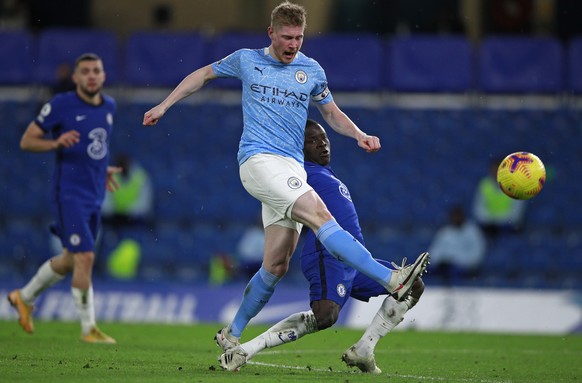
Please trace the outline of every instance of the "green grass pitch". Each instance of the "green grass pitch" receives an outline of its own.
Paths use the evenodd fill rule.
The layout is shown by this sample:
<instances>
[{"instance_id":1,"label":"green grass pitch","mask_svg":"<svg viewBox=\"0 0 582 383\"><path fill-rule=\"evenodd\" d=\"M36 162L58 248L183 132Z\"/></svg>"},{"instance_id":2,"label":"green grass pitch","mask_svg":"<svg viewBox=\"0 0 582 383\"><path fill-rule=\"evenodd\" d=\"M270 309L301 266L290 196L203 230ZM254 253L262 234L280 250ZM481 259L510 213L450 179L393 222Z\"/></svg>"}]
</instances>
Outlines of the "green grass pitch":
<instances>
[{"instance_id":1,"label":"green grass pitch","mask_svg":"<svg viewBox=\"0 0 582 383\"><path fill-rule=\"evenodd\" d=\"M381 340L376 351L377 362L383 373L379 376L363 374L347 369L340 360L341 353L361 336L361 331L337 327L305 337L294 343L264 351L238 372L221 371L216 361L219 351L212 338L220 324L173 325L102 323L101 328L119 341L118 345L92 345L79 342L79 323L47 322L37 321L35 335L28 335L21 331L16 322L0 321L0 381L4 383L21 382L49 383L88 382L301 382L390 382L503 383L582 382L582 336L539 336L397 331ZM247 329L244 340L265 330L265 326L252 326Z\"/></svg>"}]
</instances>

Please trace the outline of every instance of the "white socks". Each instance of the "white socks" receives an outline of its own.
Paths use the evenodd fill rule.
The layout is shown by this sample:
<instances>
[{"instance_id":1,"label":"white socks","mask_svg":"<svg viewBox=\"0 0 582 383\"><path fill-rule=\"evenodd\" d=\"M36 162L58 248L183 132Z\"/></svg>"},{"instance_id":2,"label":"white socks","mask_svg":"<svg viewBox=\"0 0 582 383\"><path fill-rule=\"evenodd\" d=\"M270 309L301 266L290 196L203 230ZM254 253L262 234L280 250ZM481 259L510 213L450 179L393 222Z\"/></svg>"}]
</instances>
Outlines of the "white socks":
<instances>
[{"instance_id":1,"label":"white socks","mask_svg":"<svg viewBox=\"0 0 582 383\"><path fill-rule=\"evenodd\" d=\"M270 348L294 341L308 334L313 333L318 331L316 320L312 310L304 312L296 313L279 322L260 335L240 346L247 354L248 361L258 353L266 348ZM403 302L399 302L390 297L386 297L371 323L359 341L354 345L356 353L363 356L372 355L378 341L388 333L403 320L405 313L409 310L409 306L413 306L416 302L410 302L410 298Z\"/></svg>"},{"instance_id":2,"label":"white socks","mask_svg":"<svg viewBox=\"0 0 582 383\"><path fill-rule=\"evenodd\" d=\"M43 263L31 280L21 289L21 298L28 304L33 304L36 298L44 291L58 282L64 279L66 275L61 275L57 273L52 269L50 260ZM82 290L72 286L71 291L81 322L82 334L85 335L89 333L92 327L96 326L95 317L93 291L92 286L87 290Z\"/></svg>"},{"instance_id":3,"label":"white socks","mask_svg":"<svg viewBox=\"0 0 582 383\"><path fill-rule=\"evenodd\" d=\"M379 340L387 334L397 325L403 320L405 314L409 308L408 304L405 302L399 302L390 297L386 297L371 323L361 338L355 345L355 350L358 355L367 356L372 354Z\"/></svg>"},{"instance_id":4,"label":"white socks","mask_svg":"<svg viewBox=\"0 0 582 383\"><path fill-rule=\"evenodd\" d=\"M90 332L91 328L96 326L94 306L93 290L92 285L89 289L83 290L73 287L71 289L75 304L80 317L82 334L86 335Z\"/></svg>"},{"instance_id":5,"label":"white socks","mask_svg":"<svg viewBox=\"0 0 582 383\"><path fill-rule=\"evenodd\" d=\"M43 263L31 280L21 289L21 298L28 304L33 304L35 300L43 291L65 278L65 275L61 275L55 272L50 265L51 261L48 260L44 263Z\"/></svg>"},{"instance_id":6,"label":"white socks","mask_svg":"<svg viewBox=\"0 0 582 383\"><path fill-rule=\"evenodd\" d=\"M249 360L260 351L266 348L270 348L294 341L305 335L318 331L316 320L313 312L311 310L304 312L296 313L279 322L260 335L249 341L241 345L243 349L248 355L246 360Z\"/></svg>"}]
</instances>

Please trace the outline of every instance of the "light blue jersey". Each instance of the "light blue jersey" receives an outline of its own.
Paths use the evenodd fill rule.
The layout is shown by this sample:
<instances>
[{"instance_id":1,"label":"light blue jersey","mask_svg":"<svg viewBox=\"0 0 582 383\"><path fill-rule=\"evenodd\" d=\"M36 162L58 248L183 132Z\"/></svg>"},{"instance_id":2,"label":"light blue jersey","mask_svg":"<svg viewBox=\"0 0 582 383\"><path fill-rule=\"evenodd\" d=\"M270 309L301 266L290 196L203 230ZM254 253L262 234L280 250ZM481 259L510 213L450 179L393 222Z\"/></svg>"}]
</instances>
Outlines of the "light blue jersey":
<instances>
[{"instance_id":1,"label":"light blue jersey","mask_svg":"<svg viewBox=\"0 0 582 383\"><path fill-rule=\"evenodd\" d=\"M238 159L239 165L251 156L260 153L271 153L293 158L303 165L304 133L310 99L319 104L326 104L334 100L328 88L324 71L316 61L299 52L292 63L284 64L271 57L267 48L262 49L240 49L223 59L212 64L215 75L219 77L233 77L242 80L243 132L239 146Z\"/></svg>"}]
</instances>

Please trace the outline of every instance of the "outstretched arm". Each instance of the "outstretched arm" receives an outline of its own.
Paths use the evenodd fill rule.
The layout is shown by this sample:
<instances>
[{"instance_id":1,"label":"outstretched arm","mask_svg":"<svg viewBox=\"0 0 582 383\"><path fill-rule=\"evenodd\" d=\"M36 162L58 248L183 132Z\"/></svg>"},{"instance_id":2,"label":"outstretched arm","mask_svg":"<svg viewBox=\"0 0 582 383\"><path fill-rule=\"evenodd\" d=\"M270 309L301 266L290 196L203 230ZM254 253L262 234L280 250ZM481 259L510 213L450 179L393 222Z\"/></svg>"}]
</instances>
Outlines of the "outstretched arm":
<instances>
[{"instance_id":1,"label":"outstretched arm","mask_svg":"<svg viewBox=\"0 0 582 383\"><path fill-rule=\"evenodd\" d=\"M208 65L193 72L182 80L178 86L167 96L165 100L144 114L143 125L155 125L168 109L177 102L197 91L210 81L216 77L211 65Z\"/></svg>"},{"instance_id":2,"label":"outstretched arm","mask_svg":"<svg viewBox=\"0 0 582 383\"><path fill-rule=\"evenodd\" d=\"M328 103L323 105L317 105L319 111L326 122L337 132L343 135L356 139L359 146L369 152L376 152L381 148L379 137L368 135L359 129L355 123L342 111L339 108L334 101Z\"/></svg>"},{"instance_id":3,"label":"outstretched arm","mask_svg":"<svg viewBox=\"0 0 582 383\"><path fill-rule=\"evenodd\" d=\"M78 143L80 139L80 134L74 130L68 131L62 134L56 139L50 139L45 137L45 132L41 129L37 123L33 121L30 123L22 137L20 143L20 147L22 150L34 152L43 152L60 149L61 148L68 148Z\"/></svg>"}]
</instances>

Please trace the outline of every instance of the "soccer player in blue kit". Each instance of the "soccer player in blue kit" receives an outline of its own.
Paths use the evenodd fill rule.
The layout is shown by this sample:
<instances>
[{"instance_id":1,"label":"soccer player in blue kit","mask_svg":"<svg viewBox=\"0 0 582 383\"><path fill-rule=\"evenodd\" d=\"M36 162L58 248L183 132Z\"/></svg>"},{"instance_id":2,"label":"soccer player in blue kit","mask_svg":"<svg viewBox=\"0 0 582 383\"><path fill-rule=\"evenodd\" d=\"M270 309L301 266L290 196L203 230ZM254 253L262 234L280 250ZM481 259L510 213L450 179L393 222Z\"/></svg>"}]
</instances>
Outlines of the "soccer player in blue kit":
<instances>
[{"instance_id":1,"label":"soccer player in blue kit","mask_svg":"<svg viewBox=\"0 0 582 383\"><path fill-rule=\"evenodd\" d=\"M8 296L9 303L18 311L20 324L24 331L32 334L34 330L32 314L34 301L46 289L65 278L67 274L72 273L72 294L81 322L81 340L90 343L117 343L114 339L102 332L96 325L92 281L92 271L95 255L95 242L100 225L101 207L106 190L113 191L118 187L112 174L120 172L120 168L108 166L110 138L116 106L115 100L101 92L106 77L102 61L95 53L85 53L76 60L72 77L76 85L76 91L57 94L43 106L35 120L30 123L22 137L20 145L23 150L34 152L56 151L56 164L52 180L52 206L57 222L51 226L51 231L60 238L63 249L62 253L45 262L30 281L22 288L11 291Z\"/></svg>"},{"instance_id":2,"label":"soccer player in blue kit","mask_svg":"<svg viewBox=\"0 0 582 383\"><path fill-rule=\"evenodd\" d=\"M251 318L257 315L273 294L276 285L287 271L290 259L296 247L303 224L315 232L319 241L332 255L374 279L399 300L404 300L417 277L424 272L429 258L427 253L421 254L413 264L393 270L377 262L364 246L339 226L321 199L307 182L303 162L303 143L309 103L313 101L327 123L338 133L354 138L362 149L372 153L380 149L379 138L362 132L335 103L328 87L324 71L318 63L300 52L306 24L306 12L304 7L285 1L272 10L270 26L266 29L272 44L263 49L241 49L218 61L192 72L158 105L146 112L143 119L143 125L155 125L172 105L202 88L207 82L220 77L233 77L242 80L243 129L238 151L239 173L244 188L262 203L262 214L265 237L263 265L246 286L241 304L232 322L217 333L215 339L224 351L238 346L240 337Z\"/></svg>"},{"instance_id":3,"label":"soccer player in blue kit","mask_svg":"<svg viewBox=\"0 0 582 383\"><path fill-rule=\"evenodd\" d=\"M227 370L236 370L262 350L295 341L305 335L331 327L337 320L341 309L350 297L367 302L370 298L389 294L382 285L332 256L321 244L312 231L306 231L303 248L301 254L301 269L310 285L310 302L311 310L294 314L279 322L257 337L225 352L221 357L221 366ZM364 240L357 213L348 188L335 174L329 165L331 160L331 151L329 139L323 127L314 120L308 119L306 124L304 152L307 181L318 194L341 226L363 244ZM381 373L375 362L374 350L377 342L402 321L405 313L417 303L424 290L424 285L420 276L413 285L410 293L404 301L400 302L387 296L360 341L348 348L341 358L350 367L357 367L363 372L377 374ZM390 262L383 260L377 261L389 267Z\"/></svg>"}]
</instances>

